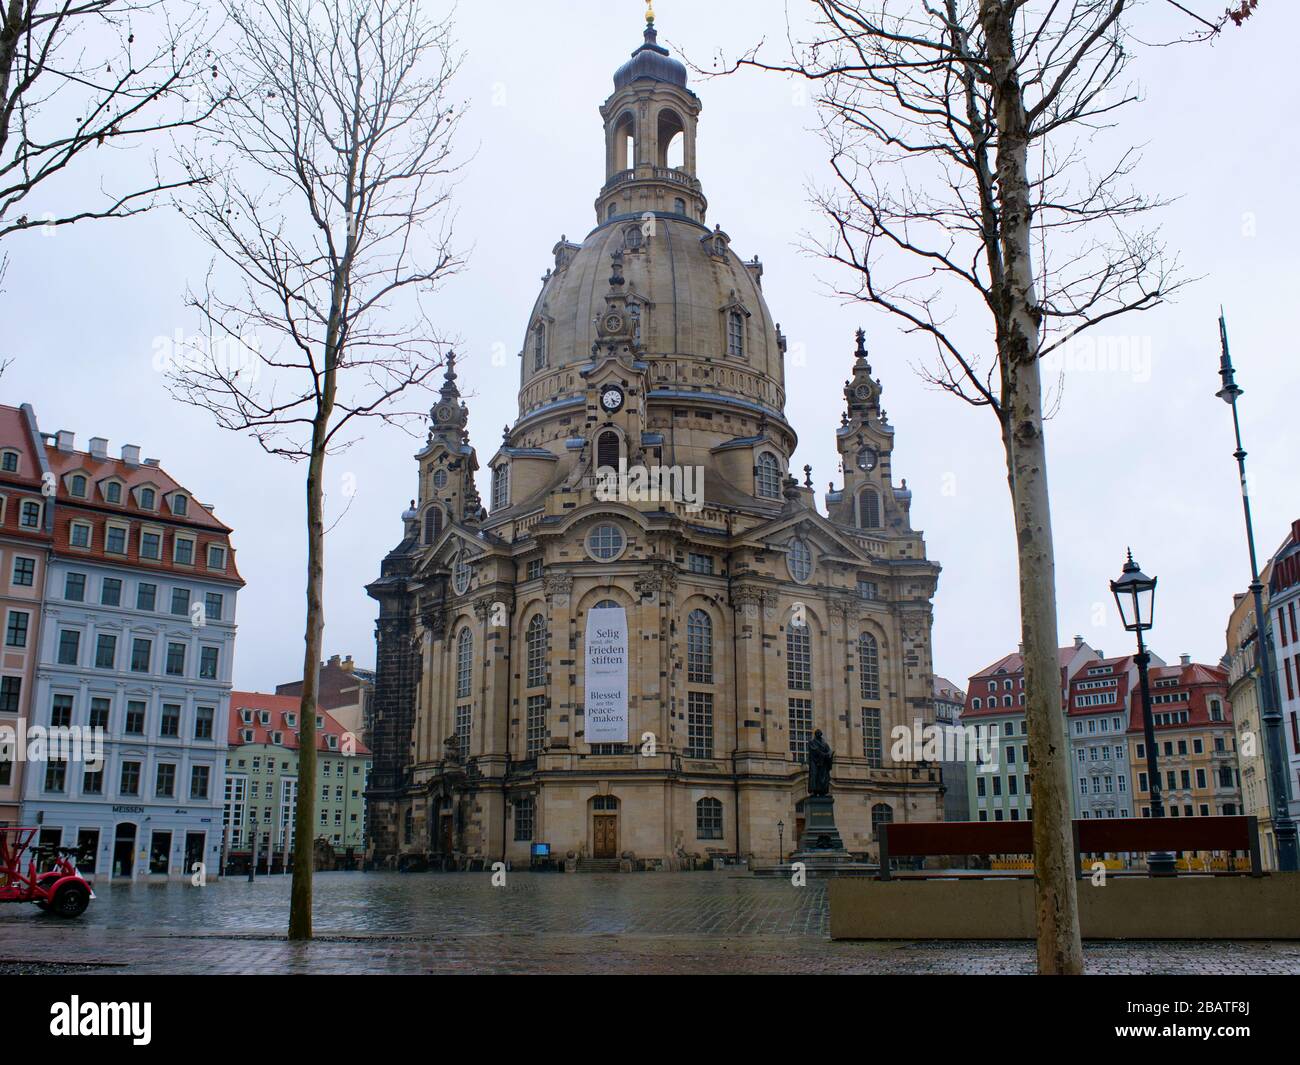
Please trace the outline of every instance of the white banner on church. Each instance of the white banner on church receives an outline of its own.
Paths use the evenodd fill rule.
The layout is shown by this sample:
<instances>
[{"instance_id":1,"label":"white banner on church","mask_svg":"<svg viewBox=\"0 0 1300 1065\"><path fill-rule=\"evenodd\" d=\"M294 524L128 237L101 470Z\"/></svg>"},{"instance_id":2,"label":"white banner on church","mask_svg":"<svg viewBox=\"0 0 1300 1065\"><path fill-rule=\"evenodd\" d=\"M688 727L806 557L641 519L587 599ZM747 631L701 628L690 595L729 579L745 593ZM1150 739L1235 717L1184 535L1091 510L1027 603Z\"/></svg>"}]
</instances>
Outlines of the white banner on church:
<instances>
[{"instance_id":1,"label":"white banner on church","mask_svg":"<svg viewBox=\"0 0 1300 1065\"><path fill-rule=\"evenodd\" d=\"M629 646L626 614L623 606L593 608L587 615L585 637L586 656L585 675L585 740L589 743L626 743L628 739L628 660Z\"/></svg>"}]
</instances>

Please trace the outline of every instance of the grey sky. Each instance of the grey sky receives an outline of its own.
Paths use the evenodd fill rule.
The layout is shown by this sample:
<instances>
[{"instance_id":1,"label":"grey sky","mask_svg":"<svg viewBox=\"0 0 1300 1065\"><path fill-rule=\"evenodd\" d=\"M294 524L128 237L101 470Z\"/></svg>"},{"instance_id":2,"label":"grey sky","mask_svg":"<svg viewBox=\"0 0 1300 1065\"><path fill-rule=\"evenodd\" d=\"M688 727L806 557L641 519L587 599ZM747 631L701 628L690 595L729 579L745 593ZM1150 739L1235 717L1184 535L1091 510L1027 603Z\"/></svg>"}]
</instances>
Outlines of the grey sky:
<instances>
[{"instance_id":1,"label":"grey sky","mask_svg":"<svg viewBox=\"0 0 1300 1065\"><path fill-rule=\"evenodd\" d=\"M1146 145L1137 185L1179 200L1163 213L1165 239L1199 281L1171 307L1130 319L1119 328L1151 362L1107 370L1067 369L1063 405L1048 429L1061 637L1079 633L1109 654L1130 650L1107 593L1129 543L1146 571L1160 576L1154 648L1168 659L1186 650L1198 661L1219 660L1232 593L1248 581L1228 410L1217 398L1217 305L1227 310L1243 405L1261 550L1267 555L1300 512L1293 458L1300 450L1297 418L1296 262L1297 82L1286 75L1300 19L1294 3L1268 0L1244 29L1228 28L1215 46L1143 50L1132 67L1147 96L1121 118L1125 140ZM765 296L791 342L787 415L802 437L793 467L811 464L820 499L835 472L834 436L857 325L863 324L896 437L894 471L914 491L912 517L943 569L935 604L934 669L958 682L1018 644L1014 543L1002 452L992 415L927 388L913 369L929 352L880 313L843 305L824 293L834 270L798 251L800 235L822 225L807 201L807 186L827 179L813 108L789 82L752 74L692 83L702 100L698 166L711 211L742 256L763 259ZM176 215L161 211L129 222L92 224L10 240L0 351L17 359L0 385L4 403L33 402L43 430L74 429L79 448L93 435L140 445L232 526L246 588L240 600L235 686L267 690L300 671L303 584L302 469L265 456L251 442L216 429L206 414L174 404L151 364L155 337L198 332L199 322L182 304L186 280L200 281L209 256ZM611 90L611 74L639 42L643 6L631 0L542 4L478 0L460 7L458 35L468 54L457 91L471 103L460 143L469 163L456 196L459 234L471 261L434 304L447 331L459 336L473 442L486 462L514 414L522 333L556 239L581 239L595 225L592 203L604 176L599 105ZM329 464L329 521L343 512L345 476L355 476L356 495L328 541L325 648L372 664L374 606L363 587L400 535L400 514L415 491L414 439L376 425L365 440ZM776 0L658 0L660 42L700 63L765 37L777 45L785 38L785 7ZM1166 5L1146 5L1151 17L1167 27Z\"/></svg>"}]
</instances>

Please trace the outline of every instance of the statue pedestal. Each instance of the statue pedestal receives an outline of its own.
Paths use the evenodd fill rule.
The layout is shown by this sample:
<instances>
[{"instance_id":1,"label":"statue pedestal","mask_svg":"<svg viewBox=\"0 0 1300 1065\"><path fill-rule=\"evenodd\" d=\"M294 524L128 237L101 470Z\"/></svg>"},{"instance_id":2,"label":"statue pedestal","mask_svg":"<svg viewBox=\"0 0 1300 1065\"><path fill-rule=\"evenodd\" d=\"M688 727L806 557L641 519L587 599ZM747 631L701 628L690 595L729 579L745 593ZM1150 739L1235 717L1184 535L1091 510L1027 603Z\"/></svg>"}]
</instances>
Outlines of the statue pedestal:
<instances>
[{"instance_id":1,"label":"statue pedestal","mask_svg":"<svg viewBox=\"0 0 1300 1065\"><path fill-rule=\"evenodd\" d=\"M809 797L804 801L805 830L799 842L799 849L793 860L801 861L807 858L834 858L838 855L843 860L847 860L848 856L834 820L834 800L830 795Z\"/></svg>"}]
</instances>

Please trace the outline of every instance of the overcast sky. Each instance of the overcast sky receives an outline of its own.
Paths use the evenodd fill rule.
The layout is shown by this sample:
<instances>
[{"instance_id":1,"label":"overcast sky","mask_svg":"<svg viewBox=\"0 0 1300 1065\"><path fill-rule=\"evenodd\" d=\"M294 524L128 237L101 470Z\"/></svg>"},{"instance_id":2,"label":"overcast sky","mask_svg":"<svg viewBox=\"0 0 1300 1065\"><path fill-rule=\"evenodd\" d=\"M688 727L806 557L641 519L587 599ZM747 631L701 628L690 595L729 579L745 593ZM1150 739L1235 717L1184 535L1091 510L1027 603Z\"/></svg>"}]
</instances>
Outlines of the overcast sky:
<instances>
[{"instance_id":1,"label":"overcast sky","mask_svg":"<svg viewBox=\"0 0 1300 1065\"><path fill-rule=\"evenodd\" d=\"M1239 382L1261 552L1271 553L1300 511L1296 474L1297 298L1297 80L1290 74L1300 12L1291 0L1266 0L1245 29L1229 27L1213 47L1142 50L1133 66L1147 97L1122 118L1127 141L1145 145L1139 186L1178 199L1163 215L1165 239L1199 281L1175 304L1122 326L1151 361L1124 368L1067 370L1063 403L1048 431L1061 638L1079 633L1108 654L1131 650L1107 591L1129 544L1145 571L1160 578L1153 646L1162 656L1218 662L1233 593L1246 587L1248 571L1228 409L1217 398L1218 304L1226 307ZM789 373L787 415L802 439L791 467L811 464L820 499L836 472L835 429L857 325L863 325L897 439L892 469L913 491L912 518L942 570L935 602L934 667L957 682L1016 647L1019 637L1015 552L1003 454L993 416L926 387L914 369L929 353L879 312L845 305L825 294L834 269L800 252L800 234L820 228L807 188L826 183L826 155L803 94L775 76L749 75L692 82L702 101L698 167L711 210L742 258L761 257L767 301L805 366ZM173 212L159 211L145 218L29 233L6 243L12 262L0 306L0 351L17 359L0 384L3 403L32 402L43 430L74 429L80 448L94 435L141 446L231 526L246 587L239 600L235 686L268 690L300 672L304 571L302 469L273 458L170 399L151 363L156 337L198 333L199 322L182 304L187 280L201 281L209 255ZM457 90L471 105L460 135L468 165L456 196L459 232L470 263L434 303L446 332L459 336L473 443L485 463L516 411L517 353L553 245L562 234L579 241L594 226L593 200L604 178L600 105L612 89L611 74L639 42L643 6L631 0L553 3L477 0L459 7L457 35L468 55ZM328 540L325 649L373 665L375 605L363 590L401 534L400 514L415 491L414 440L396 430L376 426L362 443L329 464L328 521L340 518L349 475L357 494ZM706 66L719 48L732 54L763 36L781 45L786 7L778 0L657 0L660 41ZM1196 0L1193 7L1217 12L1223 1Z\"/></svg>"}]
</instances>

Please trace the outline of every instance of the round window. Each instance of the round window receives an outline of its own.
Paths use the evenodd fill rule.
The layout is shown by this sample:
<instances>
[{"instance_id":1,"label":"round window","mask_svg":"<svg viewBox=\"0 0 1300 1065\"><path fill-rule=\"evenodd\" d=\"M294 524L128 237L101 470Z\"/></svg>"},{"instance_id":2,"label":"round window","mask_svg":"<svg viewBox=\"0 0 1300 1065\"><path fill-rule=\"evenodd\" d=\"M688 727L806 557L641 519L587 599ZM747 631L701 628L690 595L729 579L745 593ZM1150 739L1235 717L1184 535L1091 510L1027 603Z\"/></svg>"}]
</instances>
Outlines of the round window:
<instances>
[{"instance_id":1,"label":"round window","mask_svg":"<svg viewBox=\"0 0 1300 1065\"><path fill-rule=\"evenodd\" d=\"M471 566L467 556L463 553L457 556L453 566L453 584L456 594L464 594L469 587L471 571Z\"/></svg>"},{"instance_id":2,"label":"round window","mask_svg":"<svg viewBox=\"0 0 1300 1065\"><path fill-rule=\"evenodd\" d=\"M787 560L789 574L796 582L805 583L811 576L813 567L812 552L805 540L797 538L790 542Z\"/></svg>"},{"instance_id":3,"label":"round window","mask_svg":"<svg viewBox=\"0 0 1300 1065\"><path fill-rule=\"evenodd\" d=\"M599 560L612 560L622 552L625 542L623 534L618 526L606 523L598 525L590 532L587 543L589 552L593 557Z\"/></svg>"}]
</instances>

